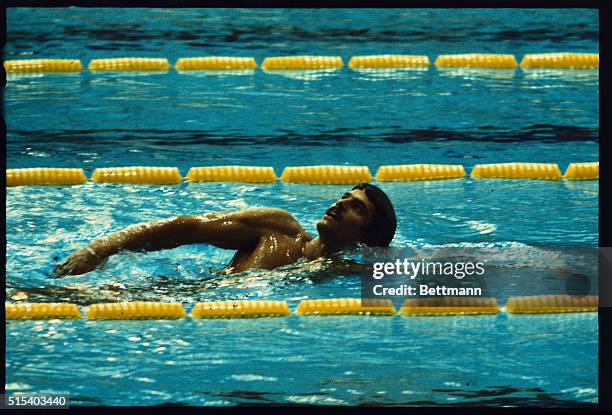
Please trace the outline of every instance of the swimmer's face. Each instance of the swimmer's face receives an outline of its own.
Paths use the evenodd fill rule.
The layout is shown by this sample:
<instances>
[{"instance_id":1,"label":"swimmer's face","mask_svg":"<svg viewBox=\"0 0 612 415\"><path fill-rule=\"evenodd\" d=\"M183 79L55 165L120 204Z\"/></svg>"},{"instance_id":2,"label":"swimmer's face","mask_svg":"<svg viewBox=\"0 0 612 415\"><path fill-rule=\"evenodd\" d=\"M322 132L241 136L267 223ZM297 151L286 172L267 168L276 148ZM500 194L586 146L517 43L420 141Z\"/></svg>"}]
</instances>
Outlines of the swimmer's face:
<instances>
[{"instance_id":1,"label":"swimmer's face","mask_svg":"<svg viewBox=\"0 0 612 415\"><path fill-rule=\"evenodd\" d=\"M372 219L374 215L375 206L368 198L363 190L356 189L346 193L335 203L327 210L321 219L317 224L317 228L322 239L339 244L348 244L361 241L364 236L363 231L364 227L368 225Z\"/></svg>"}]
</instances>

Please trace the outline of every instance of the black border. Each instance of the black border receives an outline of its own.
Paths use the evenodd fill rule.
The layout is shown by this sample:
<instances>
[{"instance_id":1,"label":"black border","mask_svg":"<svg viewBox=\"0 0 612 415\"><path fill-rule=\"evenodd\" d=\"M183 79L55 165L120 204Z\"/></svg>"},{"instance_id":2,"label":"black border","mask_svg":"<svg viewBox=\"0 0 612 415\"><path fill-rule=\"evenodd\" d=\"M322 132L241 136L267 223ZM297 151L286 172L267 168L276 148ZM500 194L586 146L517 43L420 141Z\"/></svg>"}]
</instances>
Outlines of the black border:
<instances>
[{"instance_id":1,"label":"black border","mask_svg":"<svg viewBox=\"0 0 612 415\"><path fill-rule=\"evenodd\" d=\"M390 7L413 8L480 8L599 8L600 20L600 54L602 61L600 68L610 68L610 48L606 41L610 38L611 8L608 2L601 0L567 0L553 2L542 0L518 0L510 1L490 0L448 1L414 0L410 1L392 0L351 2L347 1L300 0L293 2L274 0L217 0L204 2L191 0L154 0L150 1L132 0L119 4L115 1L103 0L55 0L26 0L22 1L8 0L3 4L0 24L2 28L0 43L3 49L6 42L6 7L166 7L170 8L185 7L235 7L272 8L276 7L325 8L367 7L372 8ZM612 374L611 344L612 340L612 307L599 307L599 369L598 406L591 408L545 408L529 407L511 408L487 407L371 407L272 406L210 407L158 407L144 407L147 413L189 412L193 413L247 412L264 410L268 413L300 413L306 410L314 410L319 413L352 413L365 411L377 413L381 411L398 413L413 412L429 414L450 413L467 413L471 414L492 413L502 414L507 413L612 413L612 385L610 381ZM611 220L612 205L606 190L610 189L610 178L612 146L609 141L609 122L606 116L609 100L605 93L609 86L606 74L600 74L600 136L605 138L599 141L600 174L599 185L599 246L612 248ZM72 407L69 412L94 413L101 409L106 413L110 411L134 411L141 407L88 407ZM6 155L6 126L3 116L0 125L4 151ZM6 339L4 334L0 353L4 362L6 353ZM2 252L6 263L6 232L3 236ZM5 389L5 366L1 369L2 393ZM6 176L2 175L5 203L6 199ZM6 76L2 67L2 88L6 83ZM6 231L6 213L5 208L2 212ZM2 331L5 334L5 323L3 314ZM6 156L3 161L3 168L6 169ZM600 275L600 280L612 276ZM1 107L3 115L3 98ZM4 300L5 293L4 289L2 295Z\"/></svg>"},{"instance_id":2,"label":"black border","mask_svg":"<svg viewBox=\"0 0 612 415\"><path fill-rule=\"evenodd\" d=\"M599 8L600 22L600 55L603 59L600 69L600 133L599 147L600 169L599 192L599 247L612 247L612 236L610 232L612 228L612 220L608 213L612 211L609 192L610 186L610 166L612 151L612 146L608 138L610 131L610 122L606 113L609 103L607 93L610 89L608 73L601 73L601 68L610 68L610 46L608 42L612 31L610 27L612 14L609 4ZM612 360L611 356L612 344L612 307L600 307L599 313L599 408L603 411L612 412ZM612 278L612 275L605 275L600 266L600 283L605 278Z\"/></svg>"},{"instance_id":3,"label":"black border","mask_svg":"<svg viewBox=\"0 0 612 415\"><path fill-rule=\"evenodd\" d=\"M603 9L608 7L606 0L557 0L553 2L545 0L442 0L438 1L432 0L363 0L359 1L341 0L297 0L293 1L287 0L178 0L128 0L121 2L109 0L7 0L4 7L66 7L70 6L83 7L141 7L145 8L164 7L168 8L211 7L227 8L232 7L257 8L388 8L526 8L592 8Z\"/></svg>"}]
</instances>

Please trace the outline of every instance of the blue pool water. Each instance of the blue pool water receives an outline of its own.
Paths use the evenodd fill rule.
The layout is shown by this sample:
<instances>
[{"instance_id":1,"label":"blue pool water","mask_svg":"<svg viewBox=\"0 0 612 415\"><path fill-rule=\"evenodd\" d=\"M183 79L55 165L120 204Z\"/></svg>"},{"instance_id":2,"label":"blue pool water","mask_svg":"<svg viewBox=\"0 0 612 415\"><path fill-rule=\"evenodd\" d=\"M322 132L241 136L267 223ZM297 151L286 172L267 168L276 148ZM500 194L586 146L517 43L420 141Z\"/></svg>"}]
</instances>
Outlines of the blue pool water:
<instances>
[{"instance_id":1,"label":"blue pool water","mask_svg":"<svg viewBox=\"0 0 612 415\"><path fill-rule=\"evenodd\" d=\"M98 167L140 165L177 166L184 176L192 165L272 165L279 176L285 166L317 164L367 165L374 174L379 165L423 163L463 164L468 173L475 164L515 161L558 163L563 172L570 162L598 161L599 71L441 70L433 66L427 70L361 71L343 70L273 74L258 70L231 74L191 73L92 73L9 76L4 93L8 167L83 167L88 176ZM503 313L496 316L435 317L299 317L211 321L9 321L6 326L6 392L69 393L74 405L150 405L166 403L196 405L279 404L542 405L546 406L593 405L597 400L597 314L514 316ZM217 275L234 253L207 246L185 246L170 251L116 254L101 270L62 279L48 278L55 261L97 237L134 223L178 215L263 206L286 208L312 234L321 215L348 187L287 184L184 183L170 187L87 183L76 187L7 187L7 301L76 302L84 308L95 302L141 300L182 302L188 310L198 301L245 298L287 300L293 310L302 299L360 296L360 275L333 271L329 262L300 263L272 271L255 270L228 277ZM79 58L85 66L91 59L122 56L181 57L204 55L254 56L259 65L265 56L302 54L341 55L345 62L353 55L393 53L428 55L432 63L438 54L475 52L512 53L520 60L526 52L598 52L598 18L595 10L335 10L55 9L8 9L5 59ZM460 244L539 251L541 246L598 246L598 181L466 180L378 183L393 200L399 223L393 247ZM502 305L510 295L536 294L564 286L552 272L539 274L528 267L499 274L494 294Z\"/></svg>"}]
</instances>

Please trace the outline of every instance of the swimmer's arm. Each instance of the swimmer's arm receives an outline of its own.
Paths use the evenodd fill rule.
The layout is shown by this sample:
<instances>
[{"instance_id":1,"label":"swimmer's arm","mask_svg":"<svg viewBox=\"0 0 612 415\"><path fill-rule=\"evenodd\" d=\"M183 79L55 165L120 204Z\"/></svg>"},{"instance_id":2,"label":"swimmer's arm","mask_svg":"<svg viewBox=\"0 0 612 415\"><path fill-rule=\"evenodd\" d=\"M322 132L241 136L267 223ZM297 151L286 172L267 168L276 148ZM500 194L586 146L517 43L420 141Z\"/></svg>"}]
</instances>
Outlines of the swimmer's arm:
<instances>
[{"instance_id":1,"label":"swimmer's arm","mask_svg":"<svg viewBox=\"0 0 612 415\"><path fill-rule=\"evenodd\" d=\"M237 213L213 213L191 216L179 216L163 220L136 224L95 240L88 245L70 255L53 269L53 273L58 276L71 275L78 275L91 271L101 264L109 257L123 250L136 251L151 251L174 248L182 245L200 243L209 243L225 249L244 249L253 248L259 240L260 233L257 228L246 224Z\"/></svg>"},{"instance_id":2,"label":"swimmer's arm","mask_svg":"<svg viewBox=\"0 0 612 415\"><path fill-rule=\"evenodd\" d=\"M273 208L256 207L245 210L225 214L225 217L230 220L235 220L251 229L256 230L260 235L266 233L273 232L291 236L305 233L305 231L293 216L283 209ZM194 217L207 216L205 215L197 215Z\"/></svg>"},{"instance_id":3,"label":"swimmer's arm","mask_svg":"<svg viewBox=\"0 0 612 415\"><path fill-rule=\"evenodd\" d=\"M254 208L246 210L233 212L214 212L205 214L189 216L179 216L168 219L132 225L124 229L94 241L89 246L96 254L107 257L123 250L137 251L141 250L150 251L173 248L181 245L201 243L207 243L226 249L241 250L255 247L264 233L274 231L289 234L297 233L301 228L289 213L280 209L266 208Z\"/></svg>"},{"instance_id":4,"label":"swimmer's arm","mask_svg":"<svg viewBox=\"0 0 612 415\"><path fill-rule=\"evenodd\" d=\"M189 216L179 216L163 220L136 224L95 240L85 247L73 253L52 270L55 276L78 275L91 271L101 264L109 257L122 250L139 251L152 251L173 248L186 244L207 243L226 249L243 250L251 250L257 245L263 233L273 231L282 232L286 234L297 234L302 228L288 212L281 209L267 208L254 208L236 212L215 212L206 214Z\"/></svg>"}]
</instances>

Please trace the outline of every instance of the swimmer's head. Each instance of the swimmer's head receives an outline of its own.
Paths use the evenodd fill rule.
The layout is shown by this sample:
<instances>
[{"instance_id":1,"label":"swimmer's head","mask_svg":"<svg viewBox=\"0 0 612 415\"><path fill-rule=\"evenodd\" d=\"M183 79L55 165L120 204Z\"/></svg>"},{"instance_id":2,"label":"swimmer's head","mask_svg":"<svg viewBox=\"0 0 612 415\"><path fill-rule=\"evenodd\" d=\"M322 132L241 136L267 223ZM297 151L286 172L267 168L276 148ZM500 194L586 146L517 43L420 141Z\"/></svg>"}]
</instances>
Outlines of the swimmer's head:
<instances>
[{"instance_id":1,"label":"swimmer's head","mask_svg":"<svg viewBox=\"0 0 612 415\"><path fill-rule=\"evenodd\" d=\"M346 193L326 211L321 220L316 224L321 240L329 244L344 247L360 242L372 247L376 246L385 247L389 245L394 236L396 228L396 218L393 206L385 193L377 187L367 183L357 184L351 191Z\"/></svg>"}]
</instances>

